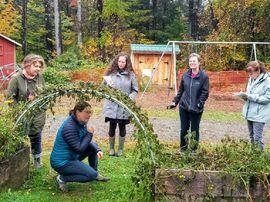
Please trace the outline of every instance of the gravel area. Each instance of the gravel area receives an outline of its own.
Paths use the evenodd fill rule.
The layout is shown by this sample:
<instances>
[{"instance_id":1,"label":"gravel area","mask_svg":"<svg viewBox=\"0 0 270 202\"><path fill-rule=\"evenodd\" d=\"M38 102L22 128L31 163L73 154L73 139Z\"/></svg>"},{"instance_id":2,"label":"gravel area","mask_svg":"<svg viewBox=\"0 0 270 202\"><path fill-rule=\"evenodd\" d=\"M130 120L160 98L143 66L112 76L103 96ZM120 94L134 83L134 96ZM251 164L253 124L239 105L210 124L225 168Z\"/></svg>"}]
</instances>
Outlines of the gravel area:
<instances>
[{"instance_id":1,"label":"gravel area","mask_svg":"<svg viewBox=\"0 0 270 202\"><path fill-rule=\"evenodd\" d=\"M248 130L245 122L218 122L214 121L202 120L201 125L201 141L211 143L215 143L219 141L226 135L233 137L244 139L248 139ZM163 141L179 141L179 135L180 125L179 120L168 119L154 118L149 119L153 125L155 133L157 134L159 139ZM44 131L44 139L48 138L50 139L54 137L59 127L66 117L64 114L57 114L53 119L51 115L47 118L47 122ZM104 123L104 118L102 115L91 117L89 125L94 126L95 130L95 134L101 138L107 138L108 127L108 123ZM268 123L264 130L264 142L268 144L270 141L270 126ZM128 137L130 137L134 128L130 123L127 128Z\"/></svg>"},{"instance_id":2,"label":"gravel area","mask_svg":"<svg viewBox=\"0 0 270 202\"><path fill-rule=\"evenodd\" d=\"M247 126L245 122L221 122L206 120L202 120L200 132L201 133L200 137L202 142L215 143L221 140L226 135L233 137L244 139L249 139ZM153 125L155 133L157 134L159 139L163 141L173 141L171 142L179 141L179 133L180 127L179 118L174 120L172 119L151 118L150 120ZM206 103L206 110L214 110L216 109L228 112L239 112L242 110L243 102L230 94L217 94L211 93L209 98ZM172 91L168 97L168 91L163 89L156 89L155 91L147 92L144 98L140 100L141 93L139 93L137 100L137 105L143 108L148 108L154 110L158 110L165 109L172 99L174 93ZM59 127L66 117L68 111L62 109L71 109L74 105L74 100L70 99L64 99L56 105L59 112L53 117L52 115L48 116L45 128L44 129L44 139L53 139ZM104 122L104 118L101 113L100 115L94 115L90 120L89 125L94 126L96 136L103 138L108 139L108 132L109 124ZM264 130L264 141L266 144L270 144L270 124L267 124ZM127 128L127 136L130 137L134 128L130 123ZM92 106L97 106L101 107L102 103L91 102Z\"/></svg>"}]
</instances>

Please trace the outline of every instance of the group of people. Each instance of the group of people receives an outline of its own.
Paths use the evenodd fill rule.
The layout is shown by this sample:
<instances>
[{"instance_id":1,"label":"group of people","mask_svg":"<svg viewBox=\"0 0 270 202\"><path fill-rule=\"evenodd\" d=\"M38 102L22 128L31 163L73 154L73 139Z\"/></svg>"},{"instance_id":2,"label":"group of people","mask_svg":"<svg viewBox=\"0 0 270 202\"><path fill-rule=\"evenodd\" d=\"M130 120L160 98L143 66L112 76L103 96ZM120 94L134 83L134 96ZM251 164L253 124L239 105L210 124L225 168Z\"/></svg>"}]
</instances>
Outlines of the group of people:
<instances>
[{"instance_id":1,"label":"group of people","mask_svg":"<svg viewBox=\"0 0 270 202\"><path fill-rule=\"evenodd\" d=\"M103 153L97 144L93 140L94 128L86 126L93 112L91 105L87 102L81 101L76 104L58 130L51 155L50 160L52 168L58 173L56 180L61 190L66 191L66 182L88 182L93 180L107 182L109 179L100 175L97 168L98 164L98 159L102 159ZM200 135L199 131L201 118L204 110L204 106L209 94L209 79L206 73L200 66L201 56L193 52L189 57L189 69L183 74L178 92L169 106L169 108L174 108L179 104L179 111L181 127L180 136L180 149L183 151L189 149L194 152L198 146ZM246 91L238 94L245 102L243 109L243 116L247 121L251 142L263 150L262 134L264 125L270 118L270 75L267 73L263 63L258 61L252 61L248 63L246 70L249 75L249 79ZM44 80L41 73L45 66L44 59L38 55L30 54L25 57L22 63L22 71L15 75L10 81L7 92L7 97L13 99L14 103L22 101L32 101L40 90L44 87ZM128 95L130 99L135 100L138 90L138 85L129 55L125 53L120 53L111 62L104 76L104 84L119 90ZM126 125L130 123L130 114L117 104L106 99L103 112L105 117L105 122L109 122L109 156L122 156L126 134ZM46 114L46 105L33 115L30 122L28 134L30 139L33 161L36 168L41 167L41 133L45 124ZM119 144L117 152L115 149L115 144L116 130L117 124L119 129ZM88 165L81 161L88 157Z\"/></svg>"}]
</instances>

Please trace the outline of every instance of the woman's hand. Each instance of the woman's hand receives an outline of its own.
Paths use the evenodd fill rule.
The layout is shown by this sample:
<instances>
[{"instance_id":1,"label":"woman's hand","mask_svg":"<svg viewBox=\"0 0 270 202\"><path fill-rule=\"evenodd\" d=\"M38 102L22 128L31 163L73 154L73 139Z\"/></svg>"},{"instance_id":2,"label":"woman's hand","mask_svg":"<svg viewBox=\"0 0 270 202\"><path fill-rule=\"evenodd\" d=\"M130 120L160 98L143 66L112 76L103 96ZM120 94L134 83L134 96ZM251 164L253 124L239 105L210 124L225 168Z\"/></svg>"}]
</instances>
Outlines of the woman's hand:
<instances>
[{"instance_id":1,"label":"woman's hand","mask_svg":"<svg viewBox=\"0 0 270 202\"><path fill-rule=\"evenodd\" d=\"M97 157L100 159L104 158L103 157L103 153L104 152L100 151L97 153Z\"/></svg>"},{"instance_id":2,"label":"woman's hand","mask_svg":"<svg viewBox=\"0 0 270 202\"><path fill-rule=\"evenodd\" d=\"M167 109L174 109L176 106L175 102L172 102L171 104L167 106Z\"/></svg>"},{"instance_id":3,"label":"woman's hand","mask_svg":"<svg viewBox=\"0 0 270 202\"><path fill-rule=\"evenodd\" d=\"M91 127L88 127L88 132L92 133L93 135L94 133L94 129L91 125Z\"/></svg>"}]
</instances>

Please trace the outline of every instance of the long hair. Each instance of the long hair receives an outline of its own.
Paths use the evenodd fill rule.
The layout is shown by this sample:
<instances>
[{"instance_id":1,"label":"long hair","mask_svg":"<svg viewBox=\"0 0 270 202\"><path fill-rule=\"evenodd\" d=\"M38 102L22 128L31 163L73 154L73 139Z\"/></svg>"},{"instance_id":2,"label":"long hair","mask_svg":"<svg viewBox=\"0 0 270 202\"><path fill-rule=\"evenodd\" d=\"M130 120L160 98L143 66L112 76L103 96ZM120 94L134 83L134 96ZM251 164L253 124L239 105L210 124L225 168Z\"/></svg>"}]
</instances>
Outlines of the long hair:
<instances>
[{"instance_id":1,"label":"long hair","mask_svg":"<svg viewBox=\"0 0 270 202\"><path fill-rule=\"evenodd\" d=\"M109 66L105 74L107 76L113 73L115 73L119 71L118 63L119 57L123 56L124 57L126 58L126 65L124 69L126 71L130 74L130 72L134 72L132 65L132 63L130 57L127 53L119 53L112 61Z\"/></svg>"},{"instance_id":2,"label":"long hair","mask_svg":"<svg viewBox=\"0 0 270 202\"><path fill-rule=\"evenodd\" d=\"M88 102L82 101L80 101L76 103L73 109L69 111L69 115L75 114L77 111L82 112L85 108L90 107L92 112L92 108L91 106Z\"/></svg>"},{"instance_id":3,"label":"long hair","mask_svg":"<svg viewBox=\"0 0 270 202\"><path fill-rule=\"evenodd\" d=\"M246 68L247 66L246 70L248 71L252 71L252 69L257 72L258 71L261 73L266 73L266 71L265 64L263 62L256 60L258 61L251 61L247 64Z\"/></svg>"},{"instance_id":4,"label":"long hair","mask_svg":"<svg viewBox=\"0 0 270 202\"><path fill-rule=\"evenodd\" d=\"M35 62L40 62L42 64L42 68L43 70L46 66L45 62L42 56L34 54L28 54L23 60L22 64L22 68L24 69L30 66Z\"/></svg>"}]
</instances>

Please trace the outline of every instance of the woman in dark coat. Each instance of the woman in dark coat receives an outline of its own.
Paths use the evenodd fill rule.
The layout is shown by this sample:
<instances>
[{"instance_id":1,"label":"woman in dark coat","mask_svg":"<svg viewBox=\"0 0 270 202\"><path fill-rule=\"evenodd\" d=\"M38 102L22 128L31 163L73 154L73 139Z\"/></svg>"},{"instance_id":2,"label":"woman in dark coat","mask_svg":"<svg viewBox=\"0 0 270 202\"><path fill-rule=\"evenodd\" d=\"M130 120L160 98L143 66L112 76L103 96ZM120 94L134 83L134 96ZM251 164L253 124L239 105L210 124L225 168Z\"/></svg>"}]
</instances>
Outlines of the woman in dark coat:
<instances>
[{"instance_id":1,"label":"woman in dark coat","mask_svg":"<svg viewBox=\"0 0 270 202\"><path fill-rule=\"evenodd\" d=\"M200 67L200 55L195 53L191 53L189 57L189 69L183 74L178 93L174 98L172 103L169 107L174 108L179 104L179 112L181 125L180 140L180 148L182 151L188 148L192 150L196 150L198 145L199 139L199 127L201 119L202 114L204 109L204 105L209 95L209 79L207 75ZM191 125L191 139L187 135ZM188 144L192 142L192 146Z\"/></svg>"},{"instance_id":2,"label":"woman in dark coat","mask_svg":"<svg viewBox=\"0 0 270 202\"><path fill-rule=\"evenodd\" d=\"M14 75L10 81L8 87L7 91L7 95L8 99L10 99L15 103L21 102L21 101L25 102L34 100L37 94L44 86L44 81L43 77L41 73L45 67L45 63L43 58L39 55L29 54L23 59L22 66L23 70ZM34 164L36 168L41 168L41 158L42 152L41 141L42 137L41 133L45 124L46 114L46 107L42 107L29 121L29 131L27 132L30 139L31 147L31 151L33 158Z\"/></svg>"}]
</instances>

